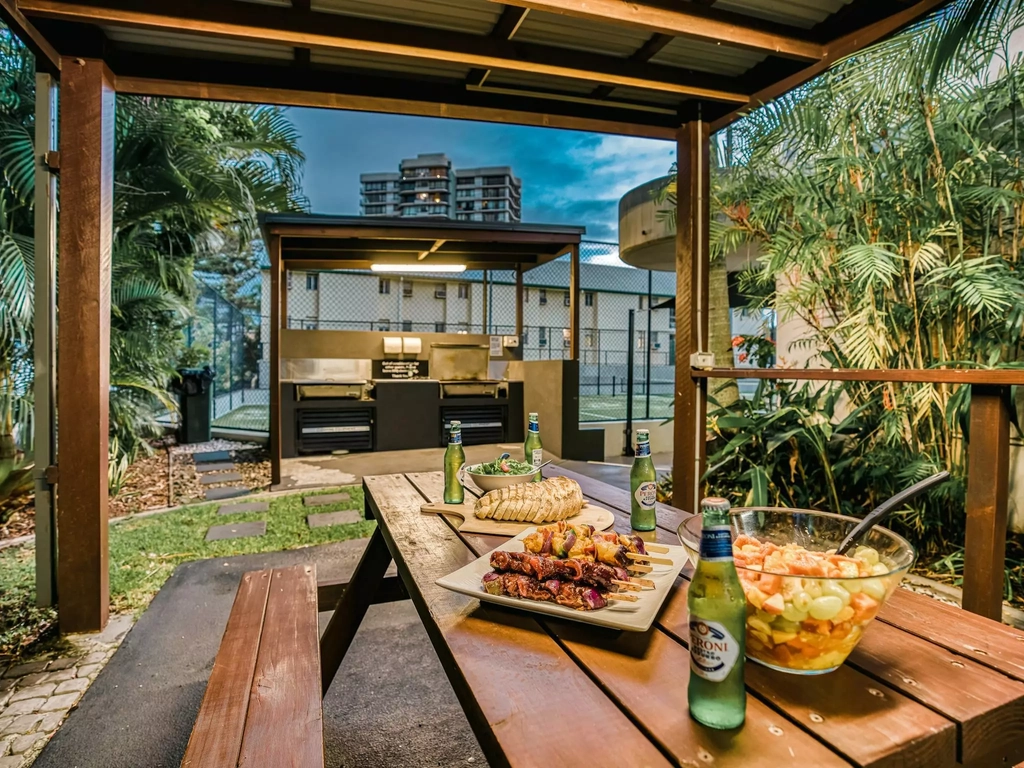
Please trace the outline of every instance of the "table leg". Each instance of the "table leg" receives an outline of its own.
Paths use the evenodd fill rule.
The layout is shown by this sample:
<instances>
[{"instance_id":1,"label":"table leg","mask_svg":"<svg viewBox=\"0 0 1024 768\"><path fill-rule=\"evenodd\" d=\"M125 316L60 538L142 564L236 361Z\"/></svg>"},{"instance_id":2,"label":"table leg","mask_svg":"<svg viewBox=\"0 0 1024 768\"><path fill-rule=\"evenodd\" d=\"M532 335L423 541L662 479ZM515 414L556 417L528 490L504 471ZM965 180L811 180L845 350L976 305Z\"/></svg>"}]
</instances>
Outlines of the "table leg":
<instances>
[{"instance_id":1,"label":"table leg","mask_svg":"<svg viewBox=\"0 0 1024 768\"><path fill-rule=\"evenodd\" d=\"M322 694L326 694L369 606L374 600L377 590L392 559L392 557L379 526L374 532L366 549L336 607L320 642L321 660Z\"/></svg>"},{"instance_id":2,"label":"table leg","mask_svg":"<svg viewBox=\"0 0 1024 768\"><path fill-rule=\"evenodd\" d=\"M1009 387L973 385L970 412L970 432L963 590L963 609L997 621L1001 619L1004 588L1004 570L1007 524L1010 415Z\"/></svg>"}]
</instances>

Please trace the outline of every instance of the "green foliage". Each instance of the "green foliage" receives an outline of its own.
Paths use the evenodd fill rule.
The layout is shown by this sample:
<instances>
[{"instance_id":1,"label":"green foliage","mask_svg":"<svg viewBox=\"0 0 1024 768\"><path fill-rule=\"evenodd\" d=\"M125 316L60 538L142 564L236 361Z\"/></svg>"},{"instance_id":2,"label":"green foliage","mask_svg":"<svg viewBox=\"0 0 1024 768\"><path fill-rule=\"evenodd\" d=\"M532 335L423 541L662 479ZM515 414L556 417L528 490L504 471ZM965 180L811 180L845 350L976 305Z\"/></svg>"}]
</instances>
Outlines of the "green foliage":
<instances>
[{"instance_id":1,"label":"green foliage","mask_svg":"<svg viewBox=\"0 0 1024 768\"><path fill-rule=\"evenodd\" d=\"M799 319L808 330L799 345L827 367L897 369L941 367L1024 367L1024 168L1020 162L1024 120L1024 66L1007 45L1012 33L1024 26L1023 4L961 0L939 16L845 60L814 81L738 122L718 149L730 159L729 167L717 170L711 193L720 215L710 232L713 253L753 244L761 254L756 270L745 274L740 285L761 285L753 305L776 307L781 320ZM710 428L717 438L707 478L714 489L731 494L736 502L822 508L857 514L910 483L940 469L950 469L954 479L903 512L896 526L911 534L928 560L957 565L947 555L963 544L965 479L969 441L963 431L970 399L970 387L852 382L827 387L763 384L754 401L711 411ZM949 44L969 26L968 44ZM797 350L779 348L780 363ZM931 77L936 66L944 67L942 78Z\"/></svg>"},{"instance_id":2,"label":"green foliage","mask_svg":"<svg viewBox=\"0 0 1024 768\"><path fill-rule=\"evenodd\" d=\"M154 416L176 407L165 391L183 347L182 330L195 309L195 265L230 263L241 276L257 264L251 245L256 236L258 211L302 210L306 204L299 191L304 158L298 147L298 134L281 109L262 106L119 97L116 111L110 357L110 414L112 442L111 488L118 488L116 468L133 459L160 430ZM30 442L33 295L34 65L31 56L6 29L0 28L0 231L0 438L7 436L24 449Z\"/></svg>"}]
</instances>

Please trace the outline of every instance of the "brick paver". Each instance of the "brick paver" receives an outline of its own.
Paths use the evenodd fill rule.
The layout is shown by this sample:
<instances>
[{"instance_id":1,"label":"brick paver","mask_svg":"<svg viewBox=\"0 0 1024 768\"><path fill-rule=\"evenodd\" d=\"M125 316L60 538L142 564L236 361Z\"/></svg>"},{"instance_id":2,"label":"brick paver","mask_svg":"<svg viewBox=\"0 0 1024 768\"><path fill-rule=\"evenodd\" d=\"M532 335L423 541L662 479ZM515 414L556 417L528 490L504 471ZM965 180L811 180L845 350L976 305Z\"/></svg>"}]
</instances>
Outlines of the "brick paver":
<instances>
[{"instance_id":1,"label":"brick paver","mask_svg":"<svg viewBox=\"0 0 1024 768\"><path fill-rule=\"evenodd\" d=\"M265 534L266 530L266 521L257 521L213 526L207 531L206 541L221 540L254 536L261 536Z\"/></svg>"},{"instance_id":2,"label":"brick paver","mask_svg":"<svg viewBox=\"0 0 1024 768\"><path fill-rule=\"evenodd\" d=\"M350 501L350 495L347 493L332 493L313 496L308 496L303 498L303 504L307 507L316 507Z\"/></svg>"},{"instance_id":3,"label":"brick paver","mask_svg":"<svg viewBox=\"0 0 1024 768\"><path fill-rule=\"evenodd\" d=\"M307 523L310 528L315 528L346 524L357 523L363 520L362 514L356 510L344 510L342 511L307 515Z\"/></svg>"}]
</instances>

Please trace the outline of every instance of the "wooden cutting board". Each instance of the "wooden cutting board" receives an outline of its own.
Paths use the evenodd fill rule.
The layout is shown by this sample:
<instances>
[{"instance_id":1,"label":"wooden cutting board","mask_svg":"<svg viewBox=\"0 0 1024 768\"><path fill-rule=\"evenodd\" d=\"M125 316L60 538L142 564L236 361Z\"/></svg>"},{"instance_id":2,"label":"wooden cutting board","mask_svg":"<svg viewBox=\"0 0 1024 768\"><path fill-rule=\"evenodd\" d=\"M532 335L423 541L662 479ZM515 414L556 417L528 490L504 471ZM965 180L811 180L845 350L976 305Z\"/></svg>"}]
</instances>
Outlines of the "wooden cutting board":
<instances>
[{"instance_id":1,"label":"wooden cutting board","mask_svg":"<svg viewBox=\"0 0 1024 768\"><path fill-rule=\"evenodd\" d=\"M538 524L531 522L511 522L477 518L474 513L475 505L472 500L468 503L460 504L429 503L421 506L422 513L441 514L453 514L464 519L459 528L461 532L510 536L516 536L524 530ZM614 524L615 519L613 513L604 508L586 503L580 513L565 521L574 524L590 524L598 530L606 530Z\"/></svg>"}]
</instances>

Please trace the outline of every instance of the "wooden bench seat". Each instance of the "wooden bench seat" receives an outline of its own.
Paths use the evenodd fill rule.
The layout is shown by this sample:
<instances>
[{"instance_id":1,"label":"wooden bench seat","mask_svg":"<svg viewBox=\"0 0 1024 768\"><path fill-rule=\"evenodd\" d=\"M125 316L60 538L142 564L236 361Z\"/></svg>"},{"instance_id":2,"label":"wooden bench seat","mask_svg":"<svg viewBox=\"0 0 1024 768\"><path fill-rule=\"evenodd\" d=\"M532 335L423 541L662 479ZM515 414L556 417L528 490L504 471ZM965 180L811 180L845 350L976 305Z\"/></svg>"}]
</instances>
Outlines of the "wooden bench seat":
<instances>
[{"instance_id":1,"label":"wooden bench seat","mask_svg":"<svg viewBox=\"0 0 1024 768\"><path fill-rule=\"evenodd\" d=\"M181 766L191 768L237 768L241 766L273 766L277 768L324 768L316 570L312 564L252 572L243 575L202 703Z\"/></svg>"}]
</instances>

